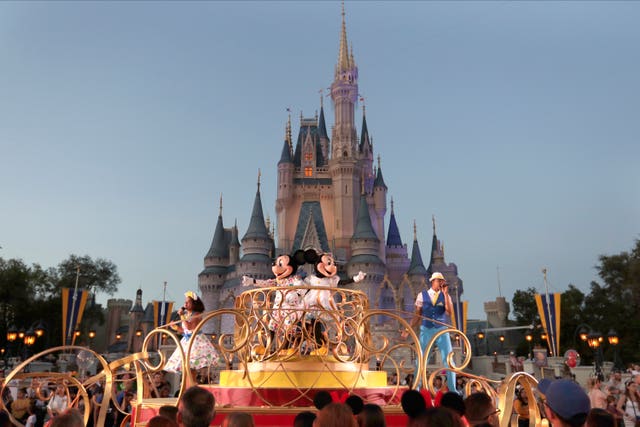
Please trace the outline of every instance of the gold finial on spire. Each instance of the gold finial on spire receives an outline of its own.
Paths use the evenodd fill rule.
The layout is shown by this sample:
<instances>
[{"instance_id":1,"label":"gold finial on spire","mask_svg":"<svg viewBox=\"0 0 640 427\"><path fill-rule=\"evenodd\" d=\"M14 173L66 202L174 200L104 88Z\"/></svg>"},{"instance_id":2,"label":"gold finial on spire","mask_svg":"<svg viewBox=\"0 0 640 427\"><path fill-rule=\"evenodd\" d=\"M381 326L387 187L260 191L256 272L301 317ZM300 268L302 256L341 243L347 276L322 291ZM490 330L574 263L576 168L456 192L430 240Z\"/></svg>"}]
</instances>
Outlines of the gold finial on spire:
<instances>
[{"instance_id":1,"label":"gold finial on spire","mask_svg":"<svg viewBox=\"0 0 640 427\"><path fill-rule=\"evenodd\" d=\"M390 201L391 207L391 212L393 215L394 211L394 203L393 196L392 196Z\"/></svg>"},{"instance_id":2,"label":"gold finial on spire","mask_svg":"<svg viewBox=\"0 0 640 427\"><path fill-rule=\"evenodd\" d=\"M269 230L271 226L270 216L268 214L265 221L265 223L267 230Z\"/></svg>"},{"instance_id":3,"label":"gold finial on spire","mask_svg":"<svg viewBox=\"0 0 640 427\"><path fill-rule=\"evenodd\" d=\"M286 127L286 135L285 137L289 147L290 154L292 155L293 151L292 144L292 137L291 116L291 109L287 108L288 115L288 119Z\"/></svg>"},{"instance_id":4,"label":"gold finial on spire","mask_svg":"<svg viewBox=\"0 0 640 427\"><path fill-rule=\"evenodd\" d=\"M433 233L435 236L436 232L435 215L432 214L432 219L433 229Z\"/></svg>"},{"instance_id":5,"label":"gold finial on spire","mask_svg":"<svg viewBox=\"0 0 640 427\"><path fill-rule=\"evenodd\" d=\"M223 200L222 193L220 194L219 205L219 216L222 216Z\"/></svg>"},{"instance_id":6,"label":"gold finial on spire","mask_svg":"<svg viewBox=\"0 0 640 427\"><path fill-rule=\"evenodd\" d=\"M320 97L320 103L322 109L323 107L324 89L321 88L319 91Z\"/></svg>"},{"instance_id":7,"label":"gold finial on spire","mask_svg":"<svg viewBox=\"0 0 640 427\"><path fill-rule=\"evenodd\" d=\"M414 235L414 241L417 241L417 230L416 221L415 218L413 223Z\"/></svg>"},{"instance_id":8,"label":"gold finial on spire","mask_svg":"<svg viewBox=\"0 0 640 427\"><path fill-rule=\"evenodd\" d=\"M258 175L257 182L258 192L260 188L261 171L259 167L258 171Z\"/></svg>"},{"instance_id":9,"label":"gold finial on spire","mask_svg":"<svg viewBox=\"0 0 640 427\"><path fill-rule=\"evenodd\" d=\"M344 0L342 2L342 24L340 42L338 64L338 71L344 71L350 69L350 62L347 39L346 28L345 13L345 9Z\"/></svg>"},{"instance_id":10,"label":"gold finial on spire","mask_svg":"<svg viewBox=\"0 0 640 427\"><path fill-rule=\"evenodd\" d=\"M377 157L378 163L378 169L382 168L381 167L381 157L379 153Z\"/></svg>"}]
</instances>

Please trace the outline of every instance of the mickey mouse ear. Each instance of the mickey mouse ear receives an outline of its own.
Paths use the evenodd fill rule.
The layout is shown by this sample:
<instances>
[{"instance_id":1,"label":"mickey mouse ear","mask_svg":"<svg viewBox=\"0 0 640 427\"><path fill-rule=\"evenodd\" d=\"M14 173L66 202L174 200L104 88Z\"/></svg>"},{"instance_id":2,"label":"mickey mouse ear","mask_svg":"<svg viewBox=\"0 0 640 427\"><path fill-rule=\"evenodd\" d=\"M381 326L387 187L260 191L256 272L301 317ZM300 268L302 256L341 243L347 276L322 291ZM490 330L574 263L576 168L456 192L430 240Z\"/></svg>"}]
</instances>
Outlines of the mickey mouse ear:
<instances>
[{"instance_id":1,"label":"mickey mouse ear","mask_svg":"<svg viewBox=\"0 0 640 427\"><path fill-rule=\"evenodd\" d=\"M314 249L307 249L304 253L304 257L307 263L314 264L318 261L320 257L316 252Z\"/></svg>"},{"instance_id":2,"label":"mickey mouse ear","mask_svg":"<svg viewBox=\"0 0 640 427\"><path fill-rule=\"evenodd\" d=\"M300 265L304 265L306 261L305 255L305 251L301 250L297 250L291 257L292 260L295 264Z\"/></svg>"}]
</instances>

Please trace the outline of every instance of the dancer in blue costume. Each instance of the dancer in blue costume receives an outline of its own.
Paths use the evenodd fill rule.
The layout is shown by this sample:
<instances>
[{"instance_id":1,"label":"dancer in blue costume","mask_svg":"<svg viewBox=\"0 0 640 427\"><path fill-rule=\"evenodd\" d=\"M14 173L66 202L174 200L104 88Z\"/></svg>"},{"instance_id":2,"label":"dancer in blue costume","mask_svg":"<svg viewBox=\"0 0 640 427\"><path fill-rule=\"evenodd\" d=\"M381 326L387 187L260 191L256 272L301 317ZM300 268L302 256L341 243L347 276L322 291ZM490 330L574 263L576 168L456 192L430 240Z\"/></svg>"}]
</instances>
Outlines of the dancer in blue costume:
<instances>
[{"instance_id":1,"label":"dancer in blue costume","mask_svg":"<svg viewBox=\"0 0 640 427\"><path fill-rule=\"evenodd\" d=\"M447 316L453 316L453 305L444 276L439 272L434 272L429 280L431 284L430 288L419 293L416 299L414 315L411 322L411 327L414 328L420 323L420 329L419 336L421 348L424 352L428 343L435 334L439 331L448 327L444 324L448 321ZM453 351L449 334L443 334L437 338L435 342L439 348L442 358L443 364L448 368L447 358L448 354ZM448 370L446 374L447 378L447 386L450 391L455 391L456 379L455 373ZM407 336L408 330L402 333L403 338ZM435 322L428 319L436 320Z\"/></svg>"}]
</instances>

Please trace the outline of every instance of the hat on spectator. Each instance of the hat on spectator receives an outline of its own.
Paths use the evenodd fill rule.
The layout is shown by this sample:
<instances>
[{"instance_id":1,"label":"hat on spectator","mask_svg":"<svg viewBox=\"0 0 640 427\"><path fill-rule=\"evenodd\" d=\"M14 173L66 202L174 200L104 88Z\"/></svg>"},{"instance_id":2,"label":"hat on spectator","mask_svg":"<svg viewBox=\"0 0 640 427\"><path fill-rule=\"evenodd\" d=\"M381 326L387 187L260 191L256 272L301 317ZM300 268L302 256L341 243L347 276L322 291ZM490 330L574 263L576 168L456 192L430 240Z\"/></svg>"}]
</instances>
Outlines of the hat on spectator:
<instances>
[{"instance_id":1,"label":"hat on spectator","mask_svg":"<svg viewBox=\"0 0 640 427\"><path fill-rule=\"evenodd\" d=\"M552 381L548 379L542 379L538 385L538 389L545 397L545 404L563 420L568 421L584 417L584 422L590 410L590 399L584 390L574 381L563 379Z\"/></svg>"}]
</instances>

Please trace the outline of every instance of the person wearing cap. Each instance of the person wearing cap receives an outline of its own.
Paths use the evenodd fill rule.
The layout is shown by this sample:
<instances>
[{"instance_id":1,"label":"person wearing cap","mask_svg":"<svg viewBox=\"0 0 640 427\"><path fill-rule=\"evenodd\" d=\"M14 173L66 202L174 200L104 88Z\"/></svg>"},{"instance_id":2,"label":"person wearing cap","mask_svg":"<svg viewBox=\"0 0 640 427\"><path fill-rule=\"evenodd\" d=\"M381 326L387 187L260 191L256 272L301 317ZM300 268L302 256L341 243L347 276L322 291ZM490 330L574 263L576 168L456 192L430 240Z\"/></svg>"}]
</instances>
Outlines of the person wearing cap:
<instances>
[{"instance_id":1,"label":"person wearing cap","mask_svg":"<svg viewBox=\"0 0 640 427\"><path fill-rule=\"evenodd\" d=\"M196 328L202 319L202 314L205 310L204 304L199 296L194 291L189 291L185 293L185 299L184 306L177 310L181 320L177 330L182 334L182 338L180 342L180 347L176 348L172 355L169 359L164 369L170 372L180 372L182 369L182 362L181 347L186 357L189 357L189 365L193 379L199 370L204 370L211 366L216 366L218 355L213 345L207 336L201 333L193 334ZM195 341L191 348L191 353L187 355L189 344L192 339Z\"/></svg>"},{"instance_id":2,"label":"person wearing cap","mask_svg":"<svg viewBox=\"0 0 640 427\"><path fill-rule=\"evenodd\" d=\"M545 415L553 427L582 427L586 421L590 408L590 399L586 392L574 381L563 379L552 381L548 379L542 379L538 385L538 390L543 396L542 401Z\"/></svg>"},{"instance_id":3,"label":"person wearing cap","mask_svg":"<svg viewBox=\"0 0 640 427\"><path fill-rule=\"evenodd\" d=\"M419 339L421 347L424 353L429 342L436 333L441 330L447 328L447 316L453 316L453 305L444 276L439 272L434 272L431 276L429 280L431 284L430 288L419 293L416 298L414 315L411 321L411 327L414 328L420 323ZM439 348L443 363L445 367L449 367L447 360L447 355L453 351L449 334L443 334L437 338L435 342ZM454 372L447 370L447 383L452 388L451 391L455 391L456 377ZM403 331L402 336L406 337L409 331Z\"/></svg>"}]
</instances>

